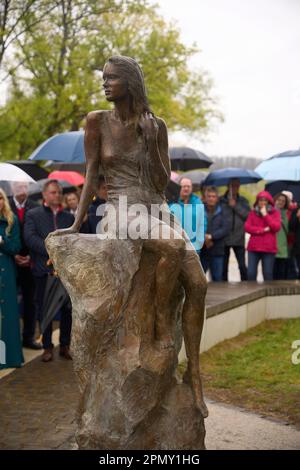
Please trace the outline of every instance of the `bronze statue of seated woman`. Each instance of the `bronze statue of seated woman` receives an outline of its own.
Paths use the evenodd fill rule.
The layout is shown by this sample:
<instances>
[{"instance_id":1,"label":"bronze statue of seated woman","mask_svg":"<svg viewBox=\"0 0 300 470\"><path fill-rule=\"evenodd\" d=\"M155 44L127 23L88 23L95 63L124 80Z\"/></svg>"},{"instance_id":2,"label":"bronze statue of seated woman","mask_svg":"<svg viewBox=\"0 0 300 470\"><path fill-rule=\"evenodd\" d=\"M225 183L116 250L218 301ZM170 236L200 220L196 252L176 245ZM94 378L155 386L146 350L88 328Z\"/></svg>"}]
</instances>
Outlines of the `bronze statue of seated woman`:
<instances>
[{"instance_id":1,"label":"bronze statue of seated woman","mask_svg":"<svg viewBox=\"0 0 300 470\"><path fill-rule=\"evenodd\" d=\"M125 382L120 387L121 401L127 410L127 417L133 413L133 406L130 402L134 390L146 392L148 376L156 374L149 389L155 394L153 384L164 393L171 387L177 363L179 327L182 328L188 362L184 378L185 386L191 390L195 409L205 418L208 413L203 398L199 364L200 342L204 319L204 306L207 284L198 256L187 236L169 210L164 195L170 176L167 127L164 121L154 115L148 104L142 70L136 61L129 57L113 56L106 63L103 73L103 86L106 99L114 104L114 109L109 111L93 111L88 114L85 132L86 178L75 222L69 229L56 231L48 237L47 246L56 268L70 294L75 309L73 331L74 361L82 393L81 410L81 424L83 429L91 417L92 411L86 412L95 382L101 387L93 369L101 365L101 373L110 366L121 371L131 363ZM108 191L106 213L99 226L99 235L77 234L92 199L100 170L104 175ZM145 416L158 405L151 403L151 397L147 395L148 402L141 405L141 414ZM92 406L96 414L97 405L105 407L101 390ZM113 359L113 352L107 353L108 348L118 351L118 366ZM96 250L101 251L101 267L97 261ZM101 306L94 307L98 295L101 299ZM132 365L133 355L139 364ZM89 447L93 439L89 436ZM94 310L90 318L88 312Z\"/></svg>"}]
</instances>

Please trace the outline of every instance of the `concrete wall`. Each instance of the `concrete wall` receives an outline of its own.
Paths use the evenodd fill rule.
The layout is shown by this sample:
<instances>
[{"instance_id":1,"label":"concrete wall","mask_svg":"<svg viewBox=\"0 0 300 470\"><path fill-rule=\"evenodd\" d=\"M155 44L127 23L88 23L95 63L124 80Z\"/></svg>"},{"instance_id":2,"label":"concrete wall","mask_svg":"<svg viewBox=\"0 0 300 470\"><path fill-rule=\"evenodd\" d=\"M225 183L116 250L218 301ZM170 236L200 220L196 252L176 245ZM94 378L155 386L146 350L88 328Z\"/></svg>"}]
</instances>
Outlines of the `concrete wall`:
<instances>
[{"instance_id":1,"label":"concrete wall","mask_svg":"<svg viewBox=\"0 0 300 470\"><path fill-rule=\"evenodd\" d=\"M300 295L283 295L281 296L271 296L267 297L266 314L266 319L289 318L295 318L300 317Z\"/></svg>"},{"instance_id":2,"label":"concrete wall","mask_svg":"<svg viewBox=\"0 0 300 470\"><path fill-rule=\"evenodd\" d=\"M200 352L206 351L217 344L223 341L234 337L259 324L265 320L276 319L293 318L300 317L300 295L285 295L264 297L218 314L207 318L204 323ZM179 362L186 360L184 344L179 355Z\"/></svg>"}]
</instances>

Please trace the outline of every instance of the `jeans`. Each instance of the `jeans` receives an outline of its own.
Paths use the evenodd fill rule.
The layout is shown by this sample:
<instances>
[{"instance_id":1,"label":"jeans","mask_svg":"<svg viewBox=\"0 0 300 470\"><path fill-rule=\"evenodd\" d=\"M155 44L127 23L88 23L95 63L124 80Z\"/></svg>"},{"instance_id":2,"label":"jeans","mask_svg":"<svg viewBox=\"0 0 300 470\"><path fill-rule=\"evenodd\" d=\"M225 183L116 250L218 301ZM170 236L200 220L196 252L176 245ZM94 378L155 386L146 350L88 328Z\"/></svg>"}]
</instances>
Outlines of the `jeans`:
<instances>
[{"instance_id":1,"label":"jeans","mask_svg":"<svg viewBox=\"0 0 300 470\"><path fill-rule=\"evenodd\" d=\"M256 281L257 275L257 269L259 261L263 262L262 263L263 277L265 281L269 281L273 280L273 269L275 257L275 253L248 251L248 281Z\"/></svg>"},{"instance_id":2,"label":"jeans","mask_svg":"<svg viewBox=\"0 0 300 470\"><path fill-rule=\"evenodd\" d=\"M60 332L60 336L59 341L61 346L69 346L70 344L72 321L72 309L70 299L68 299L61 309ZM42 277L35 277L35 302L39 321L41 321L41 314L44 300L44 296L47 280L47 275ZM43 345L44 349L49 349L53 348L52 337L52 322L50 322L43 334Z\"/></svg>"},{"instance_id":3,"label":"jeans","mask_svg":"<svg viewBox=\"0 0 300 470\"><path fill-rule=\"evenodd\" d=\"M234 249L233 250L238 263L240 273L241 281L245 281L248 279L246 263L245 262L245 250L244 246L225 246L224 258L223 277L223 281L228 281L228 268L230 253L230 248Z\"/></svg>"},{"instance_id":4,"label":"jeans","mask_svg":"<svg viewBox=\"0 0 300 470\"><path fill-rule=\"evenodd\" d=\"M219 256L215 256L210 254L206 250L202 252L200 252L200 259L204 272L206 273L209 268L213 282L221 282L223 279L223 273L224 257L223 255Z\"/></svg>"}]
</instances>

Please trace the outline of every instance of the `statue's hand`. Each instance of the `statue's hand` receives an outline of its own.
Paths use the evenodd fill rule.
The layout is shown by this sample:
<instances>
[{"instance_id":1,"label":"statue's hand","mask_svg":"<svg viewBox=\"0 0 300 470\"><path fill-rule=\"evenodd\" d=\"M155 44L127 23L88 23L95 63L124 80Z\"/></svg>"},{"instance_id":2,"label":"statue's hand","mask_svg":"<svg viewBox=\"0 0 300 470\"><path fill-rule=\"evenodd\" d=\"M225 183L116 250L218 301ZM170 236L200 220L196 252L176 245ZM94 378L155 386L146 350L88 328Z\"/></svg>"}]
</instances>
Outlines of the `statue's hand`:
<instances>
[{"instance_id":1,"label":"statue's hand","mask_svg":"<svg viewBox=\"0 0 300 470\"><path fill-rule=\"evenodd\" d=\"M153 139L155 140L157 137L159 128L157 123L154 117L151 113L146 113L142 114L139 121L139 125L142 130L142 132L146 141Z\"/></svg>"},{"instance_id":2,"label":"statue's hand","mask_svg":"<svg viewBox=\"0 0 300 470\"><path fill-rule=\"evenodd\" d=\"M55 231L50 233L49 235L52 236L62 236L77 233L79 232L78 228L76 226L72 225L71 227L63 229L59 229Z\"/></svg>"}]
</instances>

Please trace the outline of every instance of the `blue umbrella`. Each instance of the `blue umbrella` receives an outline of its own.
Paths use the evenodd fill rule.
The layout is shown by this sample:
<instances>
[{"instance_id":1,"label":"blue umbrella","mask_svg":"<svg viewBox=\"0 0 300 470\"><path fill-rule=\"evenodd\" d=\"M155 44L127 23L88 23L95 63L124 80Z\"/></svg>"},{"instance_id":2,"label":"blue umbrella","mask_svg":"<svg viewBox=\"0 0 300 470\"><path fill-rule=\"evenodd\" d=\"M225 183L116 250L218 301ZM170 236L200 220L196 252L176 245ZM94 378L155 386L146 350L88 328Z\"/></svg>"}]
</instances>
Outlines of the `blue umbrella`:
<instances>
[{"instance_id":1,"label":"blue umbrella","mask_svg":"<svg viewBox=\"0 0 300 470\"><path fill-rule=\"evenodd\" d=\"M85 162L84 145L84 131L74 131L55 135L44 142L30 155L29 160L49 160L66 162L79 163Z\"/></svg>"},{"instance_id":2,"label":"blue umbrella","mask_svg":"<svg viewBox=\"0 0 300 470\"><path fill-rule=\"evenodd\" d=\"M260 174L263 179L270 181L276 181L280 180L291 181L300 181L300 149L295 151L289 151L274 155L274 156L264 161L256 167L255 171Z\"/></svg>"},{"instance_id":3,"label":"blue umbrella","mask_svg":"<svg viewBox=\"0 0 300 470\"><path fill-rule=\"evenodd\" d=\"M269 160L277 158L292 157L296 157L300 156L300 148L297 150L292 150L284 152L277 154L276 154L268 159Z\"/></svg>"},{"instance_id":4,"label":"blue umbrella","mask_svg":"<svg viewBox=\"0 0 300 470\"><path fill-rule=\"evenodd\" d=\"M255 171L242 168L228 168L224 169L221 169L213 171L209 174L203 182L203 186L224 186L229 184L232 179L239 179L241 184L245 184L256 183L262 179L260 175L255 172Z\"/></svg>"}]
</instances>

